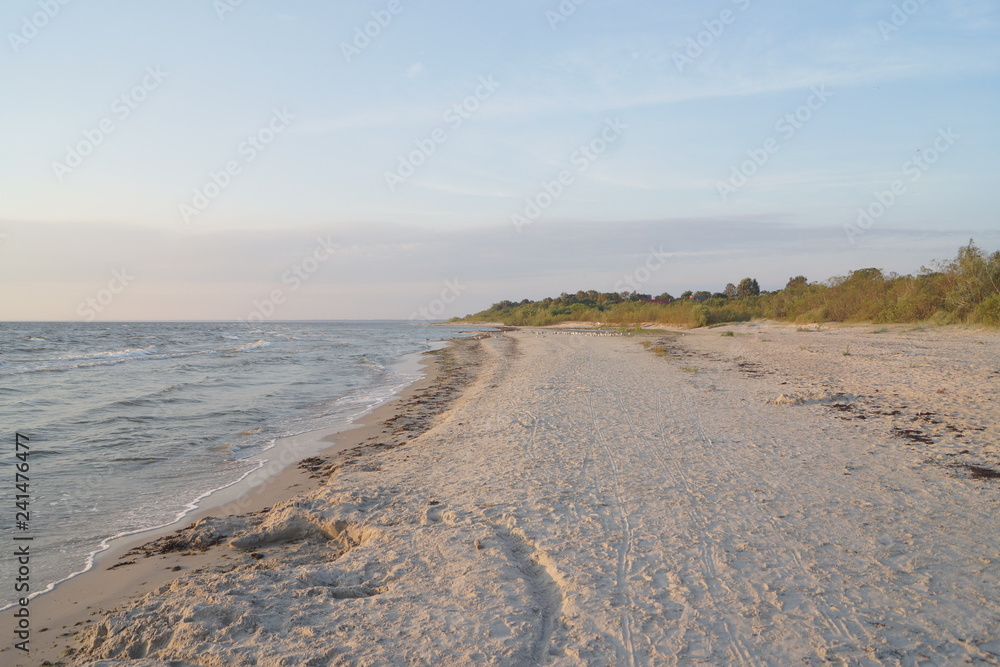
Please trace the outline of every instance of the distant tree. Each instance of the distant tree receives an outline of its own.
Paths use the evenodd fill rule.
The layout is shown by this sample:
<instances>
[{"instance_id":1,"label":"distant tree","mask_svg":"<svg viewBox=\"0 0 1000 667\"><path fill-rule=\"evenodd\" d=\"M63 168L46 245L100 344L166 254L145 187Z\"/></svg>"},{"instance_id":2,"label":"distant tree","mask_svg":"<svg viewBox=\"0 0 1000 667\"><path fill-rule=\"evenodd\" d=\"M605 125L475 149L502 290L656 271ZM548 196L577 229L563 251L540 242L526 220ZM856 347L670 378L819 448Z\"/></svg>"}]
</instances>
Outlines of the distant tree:
<instances>
[{"instance_id":1,"label":"distant tree","mask_svg":"<svg viewBox=\"0 0 1000 667\"><path fill-rule=\"evenodd\" d=\"M732 283L728 283L725 287L724 292L725 296L729 298L735 298L738 296L737 287Z\"/></svg>"},{"instance_id":2,"label":"distant tree","mask_svg":"<svg viewBox=\"0 0 1000 667\"><path fill-rule=\"evenodd\" d=\"M691 290L686 290L688 291L683 292L680 297L682 299L689 299L693 293Z\"/></svg>"},{"instance_id":3,"label":"distant tree","mask_svg":"<svg viewBox=\"0 0 1000 667\"><path fill-rule=\"evenodd\" d=\"M871 267L873 268L868 268L860 269L850 272L848 276L849 281L861 282L865 281L880 282L884 282L886 277L882 269Z\"/></svg>"},{"instance_id":4,"label":"distant tree","mask_svg":"<svg viewBox=\"0 0 1000 667\"><path fill-rule=\"evenodd\" d=\"M804 287L808 285L808 279L804 276L801 275L790 278L785 288L789 290L796 289Z\"/></svg>"},{"instance_id":5,"label":"distant tree","mask_svg":"<svg viewBox=\"0 0 1000 667\"><path fill-rule=\"evenodd\" d=\"M711 294L712 298L725 299L729 299L728 295L724 292L718 292Z\"/></svg>"},{"instance_id":6,"label":"distant tree","mask_svg":"<svg viewBox=\"0 0 1000 667\"><path fill-rule=\"evenodd\" d=\"M674 297L668 293L665 292L655 297L656 300L669 301L674 301Z\"/></svg>"},{"instance_id":7,"label":"distant tree","mask_svg":"<svg viewBox=\"0 0 1000 667\"><path fill-rule=\"evenodd\" d=\"M760 294L760 289L757 280L752 278L747 277L742 280L737 288L737 294L738 298L746 298L752 296L756 296Z\"/></svg>"},{"instance_id":8,"label":"distant tree","mask_svg":"<svg viewBox=\"0 0 1000 667\"><path fill-rule=\"evenodd\" d=\"M615 304L620 303L624 300L622 294L616 293L606 293L602 295L604 299L604 303L609 304Z\"/></svg>"}]
</instances>

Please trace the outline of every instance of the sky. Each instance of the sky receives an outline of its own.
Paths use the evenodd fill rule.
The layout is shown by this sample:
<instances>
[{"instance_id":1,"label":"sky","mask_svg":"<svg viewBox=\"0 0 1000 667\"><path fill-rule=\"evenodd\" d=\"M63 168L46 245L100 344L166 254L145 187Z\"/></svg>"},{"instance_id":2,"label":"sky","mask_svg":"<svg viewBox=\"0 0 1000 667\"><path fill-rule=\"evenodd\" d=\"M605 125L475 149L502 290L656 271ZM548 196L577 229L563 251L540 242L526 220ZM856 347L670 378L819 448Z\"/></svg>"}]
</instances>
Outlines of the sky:
<instances>
[{"instance_id":1,"label":"sky","mask_svg":"<svg viewBox=\"0 0 1000 667\"><path fill-rule=\"evenodd\" d=\"M302 0L177 0L141 3L105 0L6 0L0 7L0 83L0 320L186 320L437 319L479 311L500 300L536 299L579 290L661 292L718 291L748 275L772 291L800 273L817 282L867 266L907 274L953 256L971 238L988 251L1000 249L996 190L1000 174L1000 2L983 0L843 1L714 0L696 3L667 0L506 0L499 2L380 0L339 3Z\"/></svg>"}]
</instances>

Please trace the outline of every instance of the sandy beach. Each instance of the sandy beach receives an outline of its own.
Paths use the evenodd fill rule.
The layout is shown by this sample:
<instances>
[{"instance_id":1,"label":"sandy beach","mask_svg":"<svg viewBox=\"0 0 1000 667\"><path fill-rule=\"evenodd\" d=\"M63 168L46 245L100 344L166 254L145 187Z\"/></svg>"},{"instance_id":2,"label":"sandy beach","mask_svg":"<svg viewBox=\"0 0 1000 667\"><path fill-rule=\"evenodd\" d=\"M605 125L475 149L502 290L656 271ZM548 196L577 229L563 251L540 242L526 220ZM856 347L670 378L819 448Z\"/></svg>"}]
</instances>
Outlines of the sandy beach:
<instances>
[{"instance_id":1,"label":"sandy beach","mask_svg":"<svg viewBox=\"0 0 1000 667\"><path fill-rule=\"evenodd\" d=\"M228 513L225 508L142 552L109 556L129 564L83 576L37 601L35 649L28 664L59 660L73 665L384 665L955 664L1000 662L1000 402L1000 336L972 329L754 323L688 331L656 330L630 336L551 329L522 329L453 344L427 379L355 430L337 436L336 450L321 454Z\"/></svg>"}]
</instances>

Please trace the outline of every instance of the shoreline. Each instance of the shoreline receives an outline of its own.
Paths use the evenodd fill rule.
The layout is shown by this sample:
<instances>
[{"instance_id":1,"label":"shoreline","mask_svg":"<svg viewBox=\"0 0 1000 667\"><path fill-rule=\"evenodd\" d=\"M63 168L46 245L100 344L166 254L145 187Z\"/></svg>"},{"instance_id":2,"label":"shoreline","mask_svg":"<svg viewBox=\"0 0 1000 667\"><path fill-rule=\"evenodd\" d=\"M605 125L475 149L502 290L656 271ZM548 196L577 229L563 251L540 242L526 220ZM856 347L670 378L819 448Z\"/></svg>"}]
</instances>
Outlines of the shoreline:
<instances>
[{"instance_id":1,"label":"shoreline","mask_svg":"<svg viewBox=\"0 0 1000 667\"><path fill-rule=\"evenodd\" d=\"M440 380L443 372L440 355L459 341L480 338L472 336L467 338L443 339L439 348L413 355L422 376L349 425L314 430L281 438L260 456L269 455L263 464L232 484L213 491L203 498L204 503L169 524L109 539L105 548L91 555L93 561L89 568L57 583L54 588L31 598L32 649L27 661L13 655L17 665L59 664L75 633L91 621L91 616L115 608L130 599L142 596L185 572L219 565L219 555L210 551L161 554L156 557L131 557L134 550L183 531L207 518L258 513L322 485L322 479L302 463L309 460L331 459L360 448L384 434L386 421L396 416L400 408ZM9 645L0 650L0 661L6 660L15 650Z\"/></svg>"},{"instance_id":2,"label":"shoreline","mask_svg":"<svg viewBox=\"0 0 1000 667\"><path fill-rule=\"evenodd\" d=\"M746 323L713 330L659 331L637 338L530 328L452 344L438 362L441 378L396 407L378 434L348 452L304 462L324 482L264 512L206 521L148 546L146 562L184 568L159 587L75 628L73 664L123 664L136 659L202 667L304 664L742 664L902 664L915 657L937 664L995 662L1000 653L1000 559L996 559L1000 419L1000 337L961 330L885 331L868 326L815 330L790 325Z\"/></svg>"}]
</instances>

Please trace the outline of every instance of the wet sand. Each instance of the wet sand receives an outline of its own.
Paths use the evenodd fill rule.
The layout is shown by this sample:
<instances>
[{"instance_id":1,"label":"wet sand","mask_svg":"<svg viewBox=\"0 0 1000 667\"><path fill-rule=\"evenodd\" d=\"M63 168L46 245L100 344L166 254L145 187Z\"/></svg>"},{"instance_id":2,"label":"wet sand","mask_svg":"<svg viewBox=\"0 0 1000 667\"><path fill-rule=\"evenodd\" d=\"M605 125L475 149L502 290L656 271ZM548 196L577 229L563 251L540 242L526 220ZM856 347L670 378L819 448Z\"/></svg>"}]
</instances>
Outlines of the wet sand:
<instances>
[{"instance_id":1,"label":"wet sand","mask_svg":"<svg viewBox=\"0 0 1000 667\"><path fill-rule=\"evenodd\" d=\"M297 495L313 491L321 485L321 479L347 457L360 458L380 449L380 444L397 443L427 427L431 415L449 402L463 384L451 352L446 349L428 354L420 361L425 376L347 429L329 429L286 438L266 454L269 463L242 483L216 493L178 524L116 540L96 557L93 569L59 585L55 590L35 598L30 605L32 627L31 652L27 658L9 646L0 651L0 663L33 666L46 662L74 664L75 635L98 618L103 611L119 607L132 597L143 595L184 574L229 567L231 558L219 549L184 548L175 536L190 533L189 527L212 517L253 516ZM401 434L398 416L404 412L414 415ZM431 396L432 402L422 415L412 404L424 405ZM463 362L469 372L474 371L474 363L468 359ZM163 542L175 542L168 551L163 551ZM303 459L302 451L315 453Z\"/></svg>"}]
</instances>

